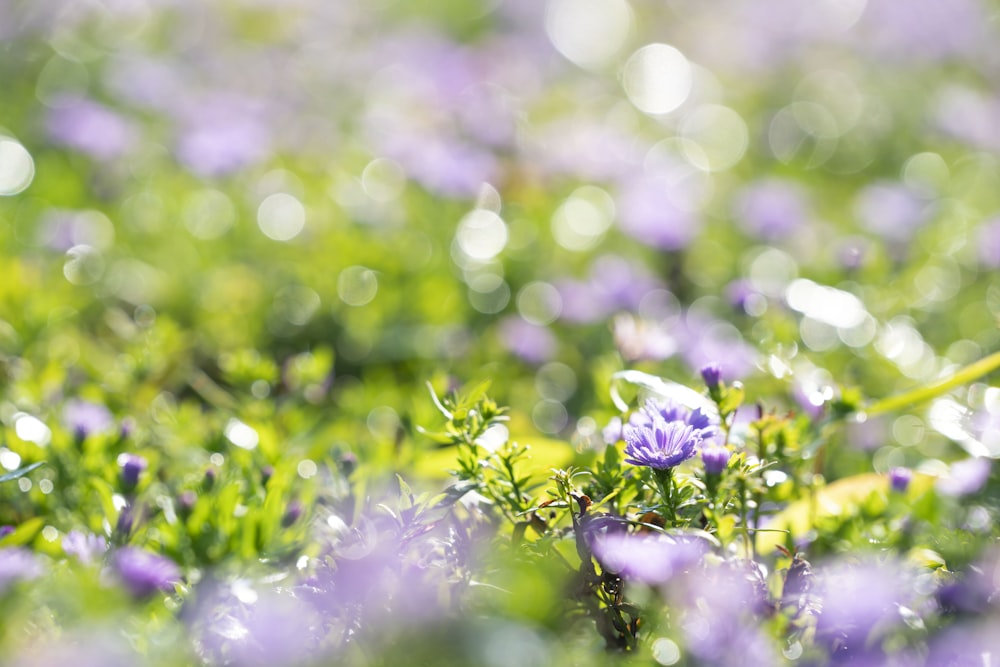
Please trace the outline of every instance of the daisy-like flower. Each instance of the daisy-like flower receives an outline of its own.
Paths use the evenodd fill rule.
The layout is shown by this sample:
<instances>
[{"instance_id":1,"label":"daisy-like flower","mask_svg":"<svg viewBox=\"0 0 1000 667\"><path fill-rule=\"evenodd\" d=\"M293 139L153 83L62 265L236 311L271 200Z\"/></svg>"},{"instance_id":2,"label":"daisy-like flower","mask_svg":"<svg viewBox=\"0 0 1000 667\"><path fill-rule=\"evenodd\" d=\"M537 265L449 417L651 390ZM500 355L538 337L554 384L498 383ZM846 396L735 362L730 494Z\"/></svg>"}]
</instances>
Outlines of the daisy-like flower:
<instances>
[{"instance_id":1,"label":"daisy-like flower","mask_svg":"<svg viewBox=\"0 0 1000 667\"><path fill-rule=\"evenodd\" d=\"M699 409L691 411L680 405L670 402L659 404L650 399L642 409L633 414L629 421L622 429L622 436L626 443L625 452L627 462L662 470L672 468L694 456L701 444L714 438L718 430L710 417Z\"/></svg>"},{"instance_id":2,"label":"daisy-like flower","mask_svg":"<svg viewBox=\"0 0 1000 667\"><path fill-rule=\"evenodd\" d=\"M661 418L655 418L648 424L635 425L629 424L623 428L623 434L626 444L625 450L626 462L636 465L649 467L662 470L675 467L684 461L694 456L698 446L702 440L701 431L682 421L667 421Z\"/></svg>"}]
</instances>

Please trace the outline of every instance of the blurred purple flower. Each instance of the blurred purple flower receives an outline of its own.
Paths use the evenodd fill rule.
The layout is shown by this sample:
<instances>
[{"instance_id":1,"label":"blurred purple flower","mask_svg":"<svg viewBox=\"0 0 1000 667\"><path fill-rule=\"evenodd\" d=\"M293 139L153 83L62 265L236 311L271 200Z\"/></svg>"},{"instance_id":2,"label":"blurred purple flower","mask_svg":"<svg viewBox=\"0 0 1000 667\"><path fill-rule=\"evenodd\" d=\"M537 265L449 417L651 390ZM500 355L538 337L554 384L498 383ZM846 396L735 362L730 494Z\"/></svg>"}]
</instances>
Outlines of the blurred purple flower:
<instances>
[{"instance_id":1,"label":"blurred purple flower","mask_svg":"<svg viewBox=\"0 0 1000 667\"><path fill-rule=\"evenodd\" d=\"M223 176L263 161L271 152L271 134L266 120L267 109L265 104L254 99L231 95L210 95L192 100L180 114L184 118L176 145L176 152L179 162L198 176Z\"/></svg>"},{"instance_id":2,"label":"blurred purple flower","mask_svg":"<svg viewBox=\"0 0 1000 667\"><path fill-rule=\"evenodd\" d=\"M986 483L990 475L992 463L990 459L982 457L973 457L952 463L947 474L941 477L936 481L935 488L941 494L951 496L961 496L973 494L980 490Z\"/></svg>"},{"instance_id":3,"label":"blurred purple flower","mask_svg":"<svg viewBox=\"0 0 1000 667\"><path fill-rule=\"evenodd\" d=\"M4 593L11 584L16 581L36 578L42 574L43 570L42 565L34 553L26 549L20 548L0 548L0 594Z\"/></svg>"},{"instance_id":4,"label":"blurred purple flower","mask_svg":"<svg viewBox=\"0 0 1000 667\"><path fill-rule=\"evenodd\" d=\"M499 332L503 345L514 354L529 363L542 363L549 360L555 355L557 348L557 340L553 333L545 327L533 324L518 316L511 316L506 318L500 323Z\"/></svg>"},{"instance_id":5,"label":"blurred purple flower","mask_svg":"<svg viewBox=\"0 0 1000 667\"><path fill-rule=\"evenodd\" d=\"M868 186L859 193L855 201L854 212L862 228L876 233L887 241L900 242L908 241L919 227L925 224L930 218L931 209L927 201L921 198L909 188L899 183L881 182Z\"/></svg>"},{"instance_id":6,"label":"blurred purple flower","mask_svg":"<svg viewBox=\"0 0 1000 667\"><path fill-rule=\"evenodd\" d=\"M622 440L623 435L623 422L621 418L616 416L611 419L607 425L602 431L602 437L604 442L608 445L613 445Z\"/></svg>"},{"instance_id":7,"label":"blurred purple flower","mask_svg":"<svg viewBox=\"0 0 1000 667\"><path fill-rule=\"evenodd\" d=\"M973 147L993 151L1000 151L1000 126L995 122L1000 112L1000 98L980 91L958 86L944 87L937 104L936 123L941 131Z\"/></svg>"},{"instance_id":8,"label":"blurred purple flower","mask_svg":"<svg viewBox=\"0 0 1000 667\"><path fill-rule=\"evenodd\" d=\"M863 649L873 629L884 630L903 622L898 608L910 604L914 594L913 572L904 564L893 560L879 561L871 558L861 560L832 562L813 568L815 576L814 590L821 601L821 611L817 625L817 637L829 646L837 646L844 657Z\"/></svg>"},{"instance_id":9,"label":"blurred purple flower","mask_svg":"<svg viewBox=\"0 0 1000 667\"><path fill-rule=\"evenodd\" d=\"M703 448L701 453L705 471L708 475L720 475L727 467L731 454L730 450L725 447L715 445L711 445Z\"/></svg>"},{"instance_id":10,"label":"blurred purple flower","mask_svg":"<svg viewBox=\"0 0 1000 667\"><path fill-rule=\"evenodd\" d=\"M717 364L721 372L721 378L726 381L741 379L752 372L756 365L758 356L756 349L745 341L735 326L725 321L716 319L706 314L689 310L684 319L683 326L677 328L677 336L681 353L690 368L699 369L711 363Z\"/></svg>"},{"instance_id":11,"label":"blurred purple flower","mask_svg":"<svg viewBox=\"0 0 1000 667\"><path fill-rule=\"evenodd\" d=\"M889 472L889 476L890 486L892 490L898 493L904 493L907 489L912 478L912 471L904 467L894 467Z\"/></svg>"},{"instance_id":12,"label":"blurred purple flower","mask_svg":"<svg viewBox=\"0 0 1000 667\"><path fill-rule=\"evenodd\" d=\"M242 667L301 664L315 655L327 630L313 607L306 602L286 592L266 589L259 591L249 582L240 580L233 583L228 590L222 589L204 594L191 619L192 629L201 650L221 663Z\"/></svg>"},{"instance_id":13,"label":"blurred purple flower","mask_svg":"<svg viewBox=\"0 0 1000 667\"><path fill-rule=\"evenodd\" d=\"M626 180L620 188L616 199L619 223L623 231L637 240L652 247L669 251L681 250L689 245L700 233L702 224L700 217L695 213L696 207L690 195L680 189L668 175L652 171Z\"/></svg>"},{"instance_id":14,"label":"blurred purple flower","mask_svg":"<svg viewBox=\"0 0 1000 667\"><path fill-rule=\"evenodd\" d=\"M110 431L114 426L114 421L110 411L105 405L78 399L71 399L64 404L63 415L63 421L76 437L82 439L94 433Z\"/></svg>"},{"instance_id":15,"label":"blurred purple flower","mask_svg":"<svg viewBox=\"0 0 1000 667\"><path fill-rule=\"evenodd\" d=\"M614 318L613 331L615 344L624 359L628 361L653 360L662 360L672 356L676 353L678 346L676 339L664 326L626 313L622 313Z\"/></svg>"},{"instance_id":16,"label":"blurred purple flower","mask_svg":"<svg viewBox=\"0 0 1000 667\"><path fill-rule=\"evenodd\" d=\"M131 491L138 483L141 473L145 471L148 465L146 459L141 456L129 453L124 453L118 456L117 462L121 469L121 480L124 490Z\"/></svg>"},{"instance_id":17,"label":"blurred purple flower","mask_svg":"<svg viewBox=\"0 0 1000 667\"><path fill-rule=\"evenodd\" d=\"M994 269L1000 268L1000 216L995 216L984 222L979 228L976 235L979 258L982 265L989 268Z\"/></svg>"},{"instance_id":18,"label":"blurred purple flower","mask_svg":"<svg viewBox=\"0 0 1000 667\"><path fill-rule=\"evenodd\" d=\"M80 99L73 100L63 99L49 112L46 127L49 138L55 143L86 154L98 160L106 161L118 158L129 151L137 141L138 133L134 125L128 120L116 112L92 100Z\"/></svg>"},{"instance_id":19,"label":"blurred purple flower","mask_svg":"<svg viewBox=\"0 0 1000 667\"><path fill-rule=\"evenodd\" d=\"M123 547L115 552L112 559L113 566L128 591L136 598L148 597L157 591L172 592L175 585L181 581L181 575L178 566L169 558L135 547Z\"/></svg>"},{"instance_id":20,"label":"blurred purple flower","mask_svg":"<svg viewBox=\"0 0 1000 667\"><path fill-rule=\"evenodd\" d=\"M766 240L776 240L786 237L809 222L809 214L806 198L802 188L795 182L776 179L766 179L751 184L738 193L734 207L733 216L742 227L753 236Z\"/></svg>"},{"instance_id":21,"label":"blurred purple flower","mask_svg":"<svg viewBox=\"0 0 1000 667\"><path fill-rule=\"evenodd\" d=\"M71 530L64 537L62 543L63 551L68 555L73 556L85 565L93 563L102 558L108 547L106 539L101 536L76 530Z\"/></svg>"},{"instance_id":22,"label":"blurred purple flower","mask_svg":"<svg viewBox=\"0 0 1000 667\"><path fill-rule=\"evenodd\" d=\"M862 17L853 32L859 48L880 60L893 60L909 64L942 60L952 57L976 57L990 44L990 34L987 28L988 18L985 8L979 0L922 0L918 2L901 3L894 0L868 0Z\"/></svg>"},{"instance_id":23,"label":"blurred purple flower","mask_svg":"<svg viewBox=\"0 0 1000 667\"><path fill-rule=\"evenodd\" d=\"M697 660L696 664L714 667L735 667L745 665L772 665L781 664L770 640L762 629L759 618L771 606L764 575L755 562L737 561L708 566L689 573L670 590L678 613L677 623L686 640L688 650Z\"/></svg>"},{"instance_id":24,"label":"blurred purple flower","mask_svg":"<svg viewBox=\"0 0 1000 667\"><path fill-rule=\"evenodd\" d=\"M524 163L537 165L548 174L560 176L565 175L592 182L606 181L624 177L632 172L642 158L637 139L628 131L610 124L577 116L557 121L535 129L535 145L529 147Z\"/></svg>"},{"instance_id":25,"label":"blurred purple flower","mask_svg":"<svg viewBox=\"0 0 1000 667\"><path fill-rule=\"evenodd\" d=\"M592 551L603 569L627 579L653 585L663 584L687 569L697 565L710 550L709 544L703 539L694 536L657 533L629 534L613 532L594 537Z\"/></svg>"}]
</instances>

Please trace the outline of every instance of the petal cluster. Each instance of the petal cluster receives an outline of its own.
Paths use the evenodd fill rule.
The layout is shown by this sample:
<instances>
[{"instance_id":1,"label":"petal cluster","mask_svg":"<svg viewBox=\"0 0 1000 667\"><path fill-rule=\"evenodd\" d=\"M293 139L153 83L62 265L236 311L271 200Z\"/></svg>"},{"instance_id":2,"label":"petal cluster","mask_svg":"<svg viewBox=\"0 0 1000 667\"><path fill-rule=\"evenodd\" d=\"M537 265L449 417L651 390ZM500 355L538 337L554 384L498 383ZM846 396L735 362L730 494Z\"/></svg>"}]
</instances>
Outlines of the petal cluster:
<instances>
[{"instance_id":1,"label":"petal cluster","mask_svg":"<svg viewBox=\"0 0 1000 667\"><path fill-rule=\"evenodd\" d=\"M625 454L627 463L661 469L672 468L694 456L702 442L713 437L717 430L709 417L697 409L690 412L678 405L668 404L661 406L650 401L623 428L623 437L626 443Z\"/></svg>"}]
</instances>

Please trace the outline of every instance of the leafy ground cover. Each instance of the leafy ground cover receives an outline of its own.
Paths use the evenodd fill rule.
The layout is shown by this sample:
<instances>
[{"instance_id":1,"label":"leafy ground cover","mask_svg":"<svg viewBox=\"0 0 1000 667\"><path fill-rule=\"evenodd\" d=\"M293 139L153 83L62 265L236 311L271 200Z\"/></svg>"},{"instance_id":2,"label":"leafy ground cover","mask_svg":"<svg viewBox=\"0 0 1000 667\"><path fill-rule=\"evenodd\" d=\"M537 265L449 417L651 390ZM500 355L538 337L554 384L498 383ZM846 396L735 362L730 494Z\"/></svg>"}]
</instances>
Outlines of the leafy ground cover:
<instances>
[{"instance_id":1,"label":"leafy ground cover","mask_svg":"<svg viewBox=\"0 0 1000 667\"><path fill-rule=\"evenodd\" d=\"M300 665L967 665L997 659L997 481L992 462L1000 453L998 326L1000 246L997 4L988 0L846 0L694 3L635 0L249 1L0 1L0 645L5 664Z\"/></svg>"}]
</instances>

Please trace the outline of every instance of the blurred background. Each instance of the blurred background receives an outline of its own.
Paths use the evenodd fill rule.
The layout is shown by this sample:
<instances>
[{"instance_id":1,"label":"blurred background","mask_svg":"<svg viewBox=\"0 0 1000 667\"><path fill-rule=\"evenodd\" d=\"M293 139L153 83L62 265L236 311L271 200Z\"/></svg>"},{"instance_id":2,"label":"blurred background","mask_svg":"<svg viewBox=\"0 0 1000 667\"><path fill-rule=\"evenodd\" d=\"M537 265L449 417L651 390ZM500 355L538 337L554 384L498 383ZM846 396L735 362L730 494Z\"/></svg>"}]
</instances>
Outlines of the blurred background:
<instances>
[{"instance_id":1,"label":"blurred background","mask_svg":"<svg viewBox=\"0 0 1000 667\"><path fill-rule=\"evenodd\" d=\"M64 407L71 397L104 406L169 457L217 432L278 457L297 436L315 460L349 451L406 466L413 425L437 423L424 383L442 387L490 377L497 400L513 406L511 432L522 439L571 441L581 450L600 442L600 429L616 411L606 393L612 372L633 367L688 384L711 361L769 408L817 414L847 386L873 398L924 383L997 349L1000 305L1000 117L997 3L987 0L654 1L648 0L334 0L87 0L0 0L0 414L11 442L41 445L71 428ZM1000 455L1000 392L980 383L918 411L853 426L838 436L861 455L832 463L834 473L900 465L970 453ZM218 409L210 419L186 409L194 404Z\"/></svg>"}]
</instances>

